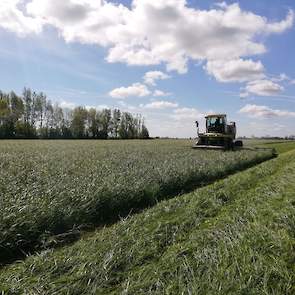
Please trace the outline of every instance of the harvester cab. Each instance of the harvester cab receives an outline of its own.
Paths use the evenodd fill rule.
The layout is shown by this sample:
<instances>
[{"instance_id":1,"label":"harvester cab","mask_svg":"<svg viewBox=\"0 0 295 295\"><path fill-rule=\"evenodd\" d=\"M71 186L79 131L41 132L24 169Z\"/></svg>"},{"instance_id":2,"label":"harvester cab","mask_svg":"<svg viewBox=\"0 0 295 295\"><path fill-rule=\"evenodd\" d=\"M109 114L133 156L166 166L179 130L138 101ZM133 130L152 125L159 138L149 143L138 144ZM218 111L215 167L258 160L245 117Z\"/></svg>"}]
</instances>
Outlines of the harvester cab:
<instances>
[{"instance_id":1,"label":"harvester cab","mask_svg":"<svg viewBox=\"0 0 295 295\"><path fill-rule=\"evenodd\" d=\"M209 115L205 117L206 121L206 130L203 134L199 132L199 124L196 120L196 125L198 132L198 139L196 143L193 148L218 149L232 149L235 147L242 147L243 145L242 141L238 140L235 140L236 136L236 126L235 122L227 123L227 116L224 114L212 114L214 115Z\"/></svg>"}]
</instances>

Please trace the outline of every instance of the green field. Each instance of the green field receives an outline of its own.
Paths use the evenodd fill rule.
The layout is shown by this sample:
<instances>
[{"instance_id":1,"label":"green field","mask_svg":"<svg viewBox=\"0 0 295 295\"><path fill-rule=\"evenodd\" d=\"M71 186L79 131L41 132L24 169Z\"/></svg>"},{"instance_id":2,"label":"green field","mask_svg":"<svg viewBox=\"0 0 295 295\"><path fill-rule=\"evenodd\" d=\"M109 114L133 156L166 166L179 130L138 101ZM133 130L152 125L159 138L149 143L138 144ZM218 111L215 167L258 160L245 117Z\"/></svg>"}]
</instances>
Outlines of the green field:
<instances>
[{"instance_id":1,"label":"green field","mask_svg":"<svg viewBox=\"0 0 295 295\"><path fill-rule=\"evenodd\" d=\"M187 194L164 201L153 207L110 226L106 227L84 237L73 245L53 250L48 250L28 258L23 262L16 263L4 268L0 272L0 285L6 294L294 294L295 268L295 201L294 197L295 185L295 150L282 154L277 158L233 175ZM232 153L224 153L224 157L231 157Z\"/></svg>"},{"instance_id":2,"label":"green field","mask_svg":"<svg viewBox=\"0 0 295 295\"><path fill-rule=\"evenodd\" d=\"M63 238L75 239L75 234L79 236L80 229L97 226L116 221L120 218L156 203L161 199L170 198L181 192L190 190L270 158L273 154L269 151L241 151L224 153L217 151L196 151L191 149L191 142L179 140L171 141L167 140L153 141L0 141L0 262L16 257L22 253L66 242ZM52 236L62 234L69 231L73 234L67 236L62 235L62 241L55 240Z\"/></svg>"},{"instance_id":3,"label":"green field","mask_svg":"<svg viewBox=\"0 0 295 295\"><path fill-rule=\"evenodd\" d=\"M189 141L171 141L95 142L91 141L47 142L20 142L19 146L11 142L0 142L2 161L1 173L7 178L0 177L3 197L1 201L1 241L10 237L12 246L20 247L8 225L14 222L15 233L25 231L37 240L45 233L48 237L54 233L51 222L55 223L55 211L62 212L62 219L70 227L105 220L100 218L101 212L91 212L91 206L98 210L99 195L92 192L104 192L109 188L116 188L121 194L107 194L105 199L118 209L142 208L156 203L157 199L170 198L181 192L213 181L219 178L223 179L186 194L165 200L140 213L129 216L114 224L84 235L76 243L57 249L49 249L3 268L0 272L0 289L6 294L294 294L295 271L294 267L295 223L295 150L295 143L263 143L263 146L279 145L280 157L225 178L225 176L271 157L270 150L243 151L229 152L191 150ZM48 216L42 230L33 224L42 220L42 213ZM9 223L5 223L6 212L14 212ZM16 175L28 175L25 183ZM19 179L20 183L9 184L9 179ZM53 191L51 195L42 194L50 187ZM15 159L20 153L24 154L20 162ZM103 217L108 219L111 210ZM142 193L147 187L149 194ZM72 215L77 214L72 224ZM26 188L30 192L21 194ZM104 184L106 188L98 190ZM18 170L12 163L17 163Z\"/></svg>"}]
</instances>

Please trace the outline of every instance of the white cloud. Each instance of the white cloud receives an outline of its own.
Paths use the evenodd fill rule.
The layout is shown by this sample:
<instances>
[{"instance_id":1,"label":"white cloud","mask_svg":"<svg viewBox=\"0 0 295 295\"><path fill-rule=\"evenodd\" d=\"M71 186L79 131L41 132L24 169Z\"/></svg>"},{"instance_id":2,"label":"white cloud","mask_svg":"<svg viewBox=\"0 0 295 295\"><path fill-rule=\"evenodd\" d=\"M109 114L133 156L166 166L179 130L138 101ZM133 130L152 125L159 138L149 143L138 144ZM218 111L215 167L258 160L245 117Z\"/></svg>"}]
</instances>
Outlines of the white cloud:
<instances>
[{"instance_id":1,"label":"white cloud","mask_svg":"<svg viewBox=\"0 0 295 295\"><path fill-rule=\"evenodd\" d=\"M87 110L94 109L98 111L105 109L111 109L111 107L107 105L103 104L101 105L96 105L90 106L92 105L86 105L85 107Z\"/></svg>"},{"instance_id":2,"label":"white cloud","mask_svg":"<svg viewBox=\"0 0 295 295\"><path fill-rule=\"evenodd\" d=\"M153 94L154 97L162 97L169 96L172 94L170 93L159 90L155 90Z\"/></svg>"},{"instance_id":3,"label":"white cloud","mask_svg":"<svg viewBox=\"0 0 295 295\"><path fill-rule=\"evenodd\" d=\"M281 73L278 77L274 77L271 79L273 82L277 82L290 81L290 79L285 73Z\"/></svg>"},{"instance_id":4,"label":"white cloud","mask_svg":"<svg viewBox=\"0 0 295 295\"><path fill-rule=\"evenodd\" d=\"M290 27L294 15L291 11L284 21L277 23L270 23L263 17L241 10L238 4L230 5L218 10L200 10L186 7L186 1L153 1L143 0L141 1L134 1L130 20L121 32L124 35L134 34L133 42L125 44L117 44L111 48L108 60L112 62L120 61L130 64L153 64L165 62L168 70L176 70L181 73L186 72L188 59L200 60L209 59L225 59L229 56L236 58L253 54L259 54L266 51L264 44L259 42L257 36L263 34L274 32L278 33ZM130 28L135 28L139 27L139 31Z\"/></svg>"},{"instance_id":5,"label":"white cloud","mask_svg":"<svg viewBox=\"0 0 295 295\"><path fill-rule=\"evenodd\" d=\"M114 98L122 99L130 97L144 97L150 95L151 93L147 87L146 86L146 85L139 83L135 83L128 87L122 87L114 89L109 93L110 96Z\"/></svg>"},{"instance_id":6,"label":"white cloud","mask_svg":"<svg viewBox=\"0 0 295 295\"><path fill-rule=\"evenodd\" d=\"M2 0L0 12L0 26L4 28L21 34L39 32L42 26L49 25L55 27L67 42L78 42L109 47L107 59L110 62L121 62L133 65L153 65L165 63L169 71L174 70L184 74L187 70L188 60L223 60L228 58L237 59L246 56L264 53L266 49L260 36L275 33L281 33L292 26L295 15L291 9L284 20L277 22L270 22L265 18L249 11L242 10L238 4L228 5L224 3L215 9L204 10L188 7L186 0L133 0L130 8L121 4L106 1L82 0L27 0L26 16L18 6L24 0Z\"/></svg>"},{"instance_id":7,"label":"white cloud","mask_svg":"<svg viewBox=\"0 0 295 295\"><path fill-rule=\"evenodd\" d=\"M176 120L192 120L203 119L205 116L205 114L194 108L189 108L185 107L183 108L179 108L173 111L175 112L170 116Z\"/></svg>"},{"instance_id":8,"label":"white cloud","mask_svg":"<svg viewBox=\"0 0 295 295\"><path fill-rule=\"evenodd\" d=\"M251 104L247 104L247 105L240 109L238 113L246 114L251 117L256 118L263 118L282 117L295 117L295 112L293 112L285 110L281 110L273 109L267 106Z\"/></svg>"},{"instance_id":9,"label":"white cloud","mask_svg":"<svg viewBox=\"0 0 295 295\"><path fill-rule=\"evenodd\" d=\"M224 9L228 6L226 2L224 1L222 2L220 2L214 3L214 5L220 8L223 8Z\"/></svg>"},{"instance_id":10,"label":"white cloud","mask_svg":"<svg viewBox=\"0 0 295 295\"><path fill-rule=\"evenodd\" d=\"M160 71L150 71L146 73L143 78L145 83L149 85L155 86L157 80L162 80L169 79L170 77L170 76Z\"/></svg>"},{"instance_id":11,"label":"white cloud","mask_svg":"<svg viewBox=\"0 0 295 295\"><path fill-rule=\"evenodd\" d=\"M178 107L178 103L174 102L164 101L154 101L150 103L145 105L141 104L140 107L147 109L163 109L176 108Z\"/></svg>"},{"instance_id":12,"label":"white cloud","mask_svg":"<svg viewBox=\"0 0 295 295\"><path fill-rule=\"evenodd\" d=\"M117 32L120 26L125 23L130 12L128 8L121 5L117 5L101 0L96 1L90 0L62 0L30 0L26 7L28 14L29 14L38 19L42 19L47 24L56 27L59 31L62 37L68 42L80 42L84 44L97 44L103 46L108 46L112 44L111 40Z\"/></svg>"},{"instance_id":13,"label":"white cloud","mask_svg":"<svg viewBox=\"0 0 295 295\"><path fill-rule=\"evenodd\" d=\"M4 29L9 31L14 32L20 36L24 36L31 33L40 33L42 29L43 23L40 19L33 17L27 16L19 9L17 5L19 5L21 1L19 0L1 0L0 9L0 27L4 28Z\"/></svg>"},{"instance_id":14,"label":"white cloud","mask_svg":"<svg viewBox=\"0 0 295 295\"><path fill-rule=\"evenodd\" d=\"M60 107L62 108L69 109L74 109L77 105L74 103L66 101L62 100L64 101L58 102Z\"/></svg>"},{"instance_id":15,"label":"white cloud","mask_svg":"<svg viewBox=\"0 0 295 295\"><path fill-rule=\"evenodd\" d=\"M246 93L251 94L262 96L272 96L280 94L284 89L284 87L270 80L264 79L260 80L258 80L249 82L246 87L245 89Z\"/></svg>"},{"instance_id":16,"label":"white cloud","mask_svg":"<svg viewBox=\"0 0 295 295\"><path fill-rule=\"evenodd\" d=\"M294 11L292 10L290 10L285 20L283 20L280 22L270 23L267 25L266 32L271 33L280 33L284 32L284 31L292 26L294 22Z\"/></svg>"},{"instance_id":17,"label":"white cloud","mask_svg":"<svg viewBox=\"0 0 295 295\"><path fill-rule=\"evenodd\" d=\"M248 97L249 95L249 93L245 92L241 92L239 96L240 96L241 99L244 99Z\"/></svg>"},{"instance_id":18,"label":"white cloud","mask_svg":"<svg viewBox=\"0 0 295 295\"><path fill-rule=\"evenodd\" d=\"M204 68L207 72L209 74L215 77L217 81L222 82L243 82L260 79L265 77L264 72L264 67L260 61L256 62L250 59L246 60L240 59L235 59L233 60L212 60L208 61Z\"/></svg>"},{"instance_id":19,"label":"white cloud","mask_svg":"<svg viewBox=\"0 0 295 295\"><path fill-rule=\"evenodd\" d=\"M72 110L78 106L76 103L71 102L63 100L61 101L57 101L58 104L61 108L69 110ZM85 108L88 110L92 108L99 110L111 108L110 106L102 104L103 105L85 105Z\"/></svg>"}]
</instances>

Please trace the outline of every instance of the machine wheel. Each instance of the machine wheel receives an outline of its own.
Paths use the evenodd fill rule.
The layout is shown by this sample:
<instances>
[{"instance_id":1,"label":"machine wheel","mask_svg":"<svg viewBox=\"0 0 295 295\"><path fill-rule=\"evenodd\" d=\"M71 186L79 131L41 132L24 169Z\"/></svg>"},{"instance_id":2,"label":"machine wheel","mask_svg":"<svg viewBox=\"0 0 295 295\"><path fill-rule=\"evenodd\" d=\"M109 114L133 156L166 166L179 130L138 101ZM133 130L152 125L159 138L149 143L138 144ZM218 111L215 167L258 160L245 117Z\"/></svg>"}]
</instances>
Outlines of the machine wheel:
<instances>
[{"instance_id":1,"label":"machine wheel","mask_svg":"<svg viewBox=\"0 0 295 295\"><path fill-rule=\"evenodd\" d=\"M237 147L243 147L243 141L239 140L238 140L234 142L234 146Z\"/></svg>"}]
</instances>

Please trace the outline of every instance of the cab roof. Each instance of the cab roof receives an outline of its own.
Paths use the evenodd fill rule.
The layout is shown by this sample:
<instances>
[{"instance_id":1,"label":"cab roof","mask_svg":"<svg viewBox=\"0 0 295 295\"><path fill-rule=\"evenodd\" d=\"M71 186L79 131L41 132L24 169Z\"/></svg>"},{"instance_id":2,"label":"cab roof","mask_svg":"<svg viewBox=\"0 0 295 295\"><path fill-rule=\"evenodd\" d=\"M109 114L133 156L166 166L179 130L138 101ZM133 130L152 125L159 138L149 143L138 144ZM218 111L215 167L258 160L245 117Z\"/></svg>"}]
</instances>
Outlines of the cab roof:
<instances>
[{"instance_id":1,"label":"cab roof","mask_svg":"<svg viewBox=\"0 0 295 295\"><path fill-rule=\"evenodd\" d=\"M218 117L226 117L226 114L212 114L205 116L205 118Z\"/></svg>"}]
</instances>

